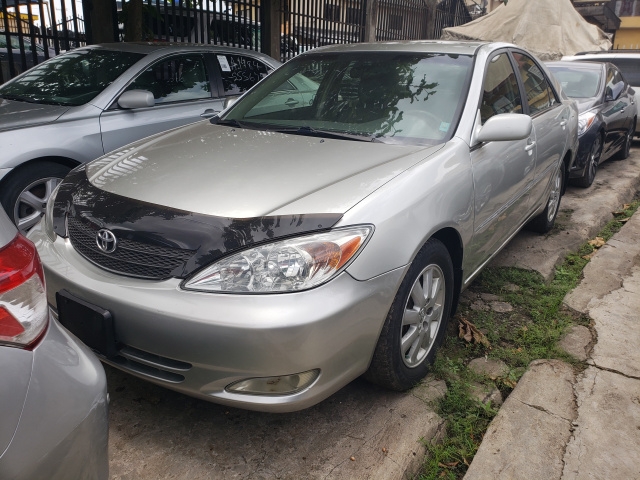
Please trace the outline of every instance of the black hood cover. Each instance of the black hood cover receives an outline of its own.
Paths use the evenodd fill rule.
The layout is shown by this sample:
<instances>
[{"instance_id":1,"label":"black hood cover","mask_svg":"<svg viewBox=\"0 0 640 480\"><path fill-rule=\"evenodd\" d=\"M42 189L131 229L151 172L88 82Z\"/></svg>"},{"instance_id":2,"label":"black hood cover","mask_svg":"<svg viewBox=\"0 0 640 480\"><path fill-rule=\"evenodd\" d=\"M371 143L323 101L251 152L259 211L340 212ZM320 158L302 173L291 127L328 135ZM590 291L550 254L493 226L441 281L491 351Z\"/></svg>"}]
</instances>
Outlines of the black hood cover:
<instances>
[{"instance_id":1,"label":"black hood cover","mask_svg":"<svg viewBox=\"0 0 640 480\"><path fill-rule=\"evenodd\" d=\"M71 237L72 244L78 252L94 263L108 270L128 276L158 279L174 277L185 278L202 267L206 266L228 254L256 244L299 234L329 229L338 222L343 214L305 214L236 219L199 214L148 203L107 192L92 185L86 176L85 169L81 166L71 172L62 183L55 201L53 215L54 230L58 235ZM99 250L95 235L101 229L109 229L115 236L119 245L113 253L107 253ZM158 270L160 263L163 268Z\"/></svg>"}]
</instances>

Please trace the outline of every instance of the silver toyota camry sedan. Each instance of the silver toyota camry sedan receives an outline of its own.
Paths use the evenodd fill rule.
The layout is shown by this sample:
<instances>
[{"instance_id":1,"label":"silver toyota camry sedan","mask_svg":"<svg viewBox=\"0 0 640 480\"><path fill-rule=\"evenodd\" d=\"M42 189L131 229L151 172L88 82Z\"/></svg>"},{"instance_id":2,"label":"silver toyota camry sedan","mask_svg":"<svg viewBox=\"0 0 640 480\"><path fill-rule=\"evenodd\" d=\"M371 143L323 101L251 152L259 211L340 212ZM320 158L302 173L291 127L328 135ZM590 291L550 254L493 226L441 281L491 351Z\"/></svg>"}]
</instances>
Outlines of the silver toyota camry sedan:
<instances>
[{"instance_id":1,"label":"silver toyota camry sedan","mask_svg":"<svg viewBox=\"0 0 640 480\"><path fill-rule=\"evenodd\" d=\"M250 409L281 412L301 409L318 403L360 375L393 390L407 390L427 374L460 294L492 258L524 225L544 233L552 228L577 146L577 108L553 82L544 66L528 52L508 44L419 41L335 46L317 49L294 58L262 81L221 116L139 141L72 171L54 193L43 222L30 232L44 263L50 302L62 324L98 353L105 362L149 381L210 401Z\"/></svg>"}]
</instances>

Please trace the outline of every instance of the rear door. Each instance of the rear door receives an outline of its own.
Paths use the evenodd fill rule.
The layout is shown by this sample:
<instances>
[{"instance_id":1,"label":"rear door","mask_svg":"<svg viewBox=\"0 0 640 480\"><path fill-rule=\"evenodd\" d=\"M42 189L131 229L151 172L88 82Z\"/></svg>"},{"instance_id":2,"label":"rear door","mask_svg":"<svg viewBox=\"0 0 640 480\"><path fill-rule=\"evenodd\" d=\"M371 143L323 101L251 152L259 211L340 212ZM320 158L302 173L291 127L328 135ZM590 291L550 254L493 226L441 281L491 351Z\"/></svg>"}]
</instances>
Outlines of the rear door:
<instances>
[{"instance_id":1,"label":"rear door","mask_svg":"<svg viewBox=\"0 0 640 480\"><path fill-rule=\"evenodd\" d=\"M125 91L137 89L150 91L154 95L155 105L151 107L132 109L122 109L115 100L110 108L101 114L100 120L104 153L108 152L139 139L170 129L198 121L223 109L224 101L219 94L211 57L206 54L196 53L186 53L166 57L148 66L126 87Z\"/></svg>"}]
</instances>

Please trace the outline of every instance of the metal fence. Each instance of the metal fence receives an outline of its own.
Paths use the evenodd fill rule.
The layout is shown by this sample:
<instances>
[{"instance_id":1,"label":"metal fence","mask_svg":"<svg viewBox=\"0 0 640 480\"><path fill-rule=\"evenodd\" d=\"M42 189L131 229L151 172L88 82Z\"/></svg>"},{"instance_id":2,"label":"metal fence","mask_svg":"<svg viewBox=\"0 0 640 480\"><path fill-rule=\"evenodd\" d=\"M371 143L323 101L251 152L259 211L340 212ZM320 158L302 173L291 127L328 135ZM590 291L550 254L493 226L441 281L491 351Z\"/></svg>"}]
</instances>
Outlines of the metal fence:
<instances>
[{"instance_id":1,"label":"metal fence","mask_svg":"<svg viewBox=\"0 0 640 480\"><path fill-rule=\"evenodd\" d=\"M439 38L443 28L469 22L478 12L469 12L464 0L442 0L436 3L431 0L278 0L280 43L280 59L285 61L309 49L327 44L390 40ZM261 51L273 52L274 48L264 49L267 38L261 28L265 24L266 8L260 4L272 0L142 0L142 39L150 41L183 42L231 46ZM91 40L91 29L85 34L84 14L81 7L86 0L0 0L0 83L43 61L64 51L84 45ZM115 39L124 40L127 23L132 17L128 11L131 1L113 0Z\"/></svg>"},{"instance_id":2,"label":"metal fence","mask_svg":"<svg viewBox=\"0 0 640 480\"><path fill-rule=\"evenodd\" d=\"M86 44L84 23L82 16L75 1L67 2L63 0L0 0L0 83L5 81L17 75L23 71L63 51Z\"/></svg>"},{"instance_id":3,"label":"metal fence","mask_svg":"<svg viewBox=\"0 0 640 480\"><path fill-rule=\"evenodd\" d=\"M445 28L461 25L472 21L472 17L467 6L461 0L443 0L436 5L434 30L433 31L433 38L440 38L442 34L442 30ZM475 5L473 7L475 10Z\"/></svg>"}]
</instances>

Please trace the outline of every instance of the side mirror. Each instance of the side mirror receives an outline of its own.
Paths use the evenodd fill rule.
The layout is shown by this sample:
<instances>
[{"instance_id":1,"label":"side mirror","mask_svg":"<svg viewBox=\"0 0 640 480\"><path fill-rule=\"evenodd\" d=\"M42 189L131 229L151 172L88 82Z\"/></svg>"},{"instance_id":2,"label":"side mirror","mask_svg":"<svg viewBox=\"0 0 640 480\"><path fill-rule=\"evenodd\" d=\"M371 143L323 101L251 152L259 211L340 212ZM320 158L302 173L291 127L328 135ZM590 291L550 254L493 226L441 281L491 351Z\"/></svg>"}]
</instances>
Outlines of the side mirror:
<instances>
[{"instance_id":1,"label":"side mirror","mask_svg":"<svg viewBox=\"0 0 640 480\"><path fill-rule=\"evenodd\" d=\"M604 102L610 102L614 100L613 95L609 92L611 91L607 91L605 94Z\"/></svg>"},{"instance_id":2,"label":"side mirror","mask_svg":"<svg viewBox=\"0 0 640 480\"><path fill-rule=\"evenodd\" d=\"M499 114L488 119L475 137L478 142L507 141L521 140L526 138L532 133L532 120L528 115L520 114Z\"/></svg>"},{"instance_id":3,"label":"side mirror","mask_svg":"<svg viewBox=\"0 0 640 480\"><path fill-rule=\"evenodd\" d=\"M123 93L119 98L117 104L124 109L133 109L151 107L155 106L155 100L153 94L146 90L130 90Z\"/></svg>"},{"instance_id":4,"label":"side mirror","mask_svg":"<svg viewBox=\"0 0 640 480\"><path fill-rule=\"evenodd\" d=\"M226 97L226 98L224 102L223 108L226 109L231 106L237 101L239 97L234 96L232 97Z\"/></svg>"},{"instance_id":5,"label":"side mirror","mask_svg":"<svg viewBox=\"0 0 640 480\"><path fill-rule=\"evenodd\" d=\"M624 88L624 84L623 82L619 82L615 84L614 85L612 91L614 101L615 100L619 99L623 92Z\"/></svg>"}]
</instances>

